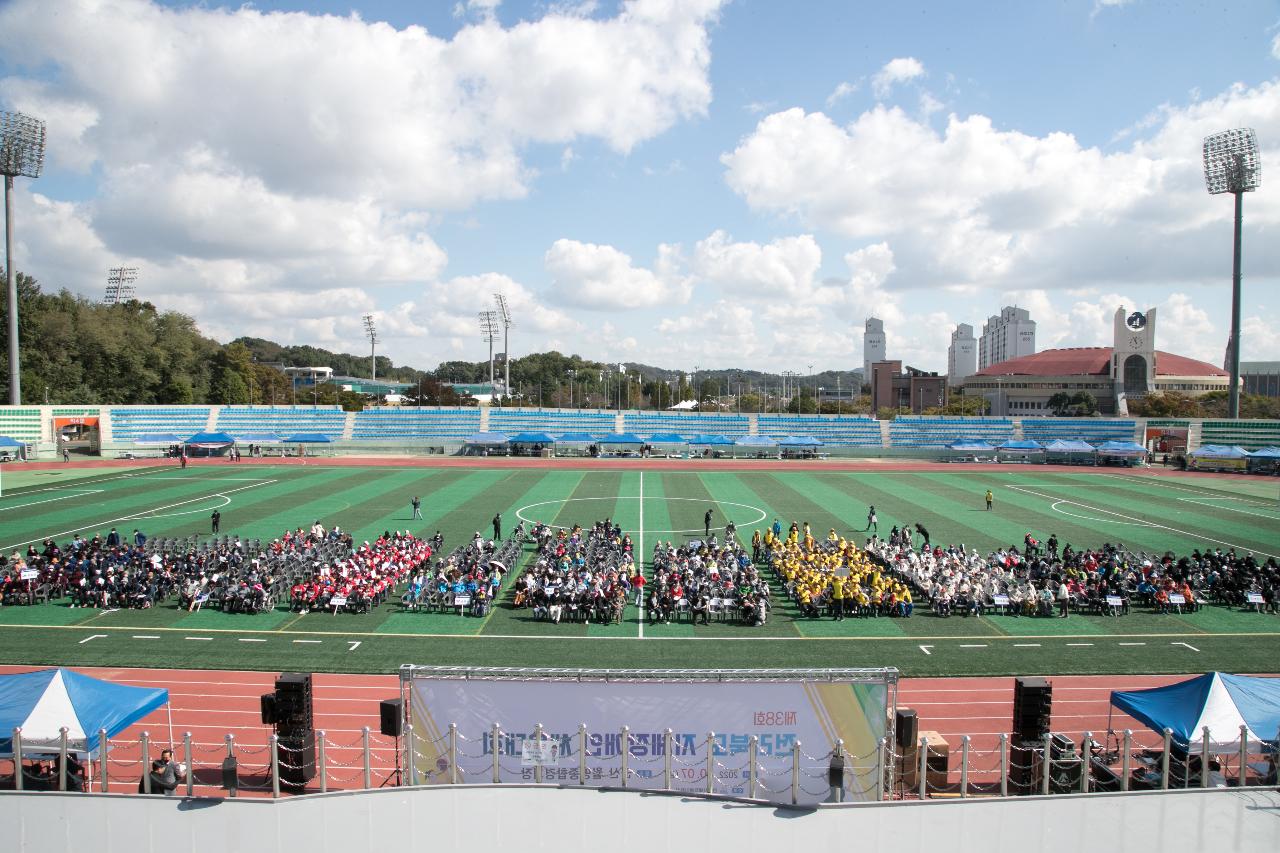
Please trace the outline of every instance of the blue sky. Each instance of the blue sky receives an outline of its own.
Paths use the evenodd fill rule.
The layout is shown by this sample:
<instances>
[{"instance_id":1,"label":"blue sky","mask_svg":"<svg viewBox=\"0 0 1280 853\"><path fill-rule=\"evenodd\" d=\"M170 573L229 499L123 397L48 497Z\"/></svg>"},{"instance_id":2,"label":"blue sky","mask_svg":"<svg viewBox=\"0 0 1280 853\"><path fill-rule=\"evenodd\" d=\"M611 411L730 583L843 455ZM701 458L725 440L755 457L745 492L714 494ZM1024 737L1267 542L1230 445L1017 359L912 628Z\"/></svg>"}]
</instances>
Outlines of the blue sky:
<instances>
[{"instance_id":1,"label":"blue sky","mask_svg":"<svg viewBox=\"0 0 1280 853\"><path fill-rule=\"evenodd\" d=\"M109 266L139 266L139 295L190 314L222 341L243 334L359 352L361 314L376 314L387 354L418 366L486 356L474 316L501 290L517 309L513 354L552 347L596 358L684 367L851 368L861 364L860 326L867 315L885 318L890 355L926 369L945 369L948 332L960 321L976 326L1011 302L1031 308L1042 347L1108 344L1115 306L1161 307L1158 347L1220 363L1228 329L1231 200L1204 194L1198 148L1206 132L1255 126L1263 149L1264 186L1246 199L1245 358L1280 359L1270 322L1280 270L1278 195L1265 180L1280 141L1280 13L1273 2L1233 2L1231 10L1148 1L979 4L635 0L629 3L266 2L240 4L12 0L0 4L0 29L15 48L0 59L0 105L47 119L50 161L42 179L22 182L18 199L18 264L47 285L100 295Z\"/></svg>"}]
</instances>

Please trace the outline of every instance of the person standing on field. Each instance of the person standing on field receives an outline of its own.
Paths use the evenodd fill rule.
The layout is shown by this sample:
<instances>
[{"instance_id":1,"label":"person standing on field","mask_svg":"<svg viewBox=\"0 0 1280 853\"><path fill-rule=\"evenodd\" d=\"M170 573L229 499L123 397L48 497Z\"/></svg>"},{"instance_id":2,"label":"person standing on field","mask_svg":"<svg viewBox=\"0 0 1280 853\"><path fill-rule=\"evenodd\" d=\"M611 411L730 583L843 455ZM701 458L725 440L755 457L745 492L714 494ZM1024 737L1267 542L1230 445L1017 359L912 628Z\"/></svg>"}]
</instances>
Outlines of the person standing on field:
<instances>
[{"instance_id":1,"label":"person standing on field","mask_svg":"<svg viewBox=\"0 0 1280 853\"><path fill-rule=\"evenodd\" d=\"M411 500L412 514L412 519L421 519L423 518L421 510L421 502L420 497L415 495Z\"/></svg>"},{"instance_id":2,"label":"person standing on field","mask_svg":"<svg viewBox=\"0 0 1280 853\"><path fill-rule=\"evenodd\" d=\"M994 496L992 491L988 489L985 494L986 511L991 511L992 509Z\"/></svg>"}]
</instances>

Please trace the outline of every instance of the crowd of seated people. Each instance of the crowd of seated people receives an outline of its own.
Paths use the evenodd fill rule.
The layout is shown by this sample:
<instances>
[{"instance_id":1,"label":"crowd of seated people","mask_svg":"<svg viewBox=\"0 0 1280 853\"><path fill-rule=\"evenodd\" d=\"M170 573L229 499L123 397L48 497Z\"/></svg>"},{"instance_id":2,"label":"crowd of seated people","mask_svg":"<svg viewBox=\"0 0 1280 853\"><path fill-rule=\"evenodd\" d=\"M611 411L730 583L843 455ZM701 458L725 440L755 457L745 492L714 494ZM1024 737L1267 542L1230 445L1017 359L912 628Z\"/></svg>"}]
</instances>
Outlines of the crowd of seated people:
<instances>
[{"instance_id":1,"label":"crowd of seated people","mask_svg":"<svg viewBox=\"0 0 1280 853\"><path fill-rule=\"evenodd\" d=\"M136 530L130 543L113 528L106 536L96 535L89 540L79 535L63 545L50 538L29 546L25 555L15 552L0 566L0 604L32 604L39 590L44 589L46 600L70 596L72 607L125 608L148 608L162 601L178 587L182 565L170 555L160 554L146 547L147 538Z\"/></svg>"},{"instance_id":2,"label":"crowd of seated people","mask_svg":"<svg viewBox=\"0 0 1280 853\"><path fill-rule=\"evenodd\" d=\"M514 584L513 607L530 609L534 619L552 621L611 623L622 621L627 595L639 573L632 554L633 544L629 535L608 518L584 530L581 526L556 530L539 523L532 532L538 548L535 557Z\"/></svg>"},{"instance_id":3,"label":"crowd of seated people","mask_svg":"<svg viewBox=\"0 0 1280 853\"><path fill-rule=\"evenodd\" d=\"M762 538L765 556L787 593L796 603L803 617L818 618L826 614L839 621L850 615L861 618L884 616L910 618L914 605L912 593L907 583L885 571L852 541L840 536L832 528L822 540L815 539L807 522L802 526L793 522L784 537L777 522Z\"/></svg>"},{"instance_id":4,"label":"crowd of seated people","mask_svg":"<svg viewBox=\"0 0 1280 853\"><path fill-rule=\"evenodd\" d=\"M291 609L300 613L331 609L352 612L367 612L384 602L403 580L429 567L433 549L430 541L413 535L407 531L385 532L372 542L366 541L353 548L348 536L340 553L322 561L315 561L306 576L292 578L289 594ZM271 545L271 553L288 553L289 549L305 548L314 532L306 536L277 540Z\"/></svg>"},{"instance_id":5,"label":"crowd of seated people","mask_svg":"<svg viewBox=\"0 0 1280 853\"><path fill-rule=\"evenodd\" d=\"M486 540L477 531L470 541L456 548L446 557L437 556L434 564L422 563L413 572L402 601L406 610L451 610L459 615L482 617L487 615L497 597L503 578L519 558L526 537L524 524L520 523L505 541ZM438 544L443 544L443 538L438 538Z\"/></svg>"},{"instance_id":6,"label":"crowd of seated people","mask_svg":"<svg viewBox=\"0 0 1280 853\"><path fill-rule=\"evenodd\" d=\"M715 535L677 547L671 541L655 543L653 554L653 578L647 589L647 613L650 623L666 622L687 614L694 623L708 624L713 616L721 616L755 626L764 625L769 615L771 604L768 584L761 576L750 555L738 540L731 522L726 528L723 542Z\"/></svg>"},{"instance_id":7,"label":"crowd of seated people","mask_svg":"<svg viewBox=\"0 0 1280 853\"><path fill-rule=\"evenodd\" d=\"M985 554L961 545L946 546L916 543L909 529L894 529L887 540L872 537L866 549L883 563L887 571L919 592L938 616L979 615L996 605L1010 615L1066 617L1070 612L1116 615L1128 614L1133 606L1151 607L1158 613L1193 612L1211 600L1238 607L1247 604L1249 593L1257 593L1273 608L1280 585L1280 571L1273 558L1261 565L1253 555L1230 551L1194 552L1189 556L1133 554L1121 545L1104 544L1101 548L1076 551L1068 544L1059 551L1056 535L1042 543L1028 532L1022 548L1014 545Z\"/></svg>"}]
</instances>

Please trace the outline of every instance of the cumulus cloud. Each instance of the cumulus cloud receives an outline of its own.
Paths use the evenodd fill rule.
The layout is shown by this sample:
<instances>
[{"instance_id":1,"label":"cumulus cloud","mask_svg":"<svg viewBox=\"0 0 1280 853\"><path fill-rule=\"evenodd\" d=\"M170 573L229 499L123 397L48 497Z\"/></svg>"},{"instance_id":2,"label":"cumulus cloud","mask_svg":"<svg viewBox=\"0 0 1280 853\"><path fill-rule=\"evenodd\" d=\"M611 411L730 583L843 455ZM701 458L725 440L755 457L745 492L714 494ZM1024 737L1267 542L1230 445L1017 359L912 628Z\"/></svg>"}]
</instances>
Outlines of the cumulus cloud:
<instances>
[{"instance_id":1,"label":"cumulus cloud","mask_svg":"<svg viewBox=\"0 0 1280 853\"><path fill-rule=\"evenodd\" d=\"M841 81L826 99L826 106L831 107L840 101L854 94L859 89L859 83L853 82Z\"/></svg>"},{"instance_id":2,"label":"cumulus cloud","mask_svg":"<svg viewBox=\"0 0 1280 853\"><path fill-rule=\"evenodd\" d=\"M533 293L515 282L444 277L448 255L430 234L445 212L526 195L536 174L525 162L525 150L540 144L559 146L562 168L573 163L575 142L591 141L623 154L685 119L704 115L711 99L709 34L723 0L628 0L602 19L592 2L549 4L541 17L504 27L497 20L498 0L464 0L459 7L469 21L450 39L414 26L399 29L359 18L185 4L177 8L148 0L66 0L52 16L44 0L15 0L0 6L0 28L8 43L0 102L48 120L50 169L82 174L97 184L91 200L69 204L30 196L19 202L38 212L23 223L27 242L44 244L23 267L48 284L97 296L105 268L127 261L144 269L147 298L192 312L212 334L315 335L318 345L337 344L351 329L348 314L396 304L385 320L390 345L401 328L407 357L410 335L431 329L430 347L451 347L474 334L474 302L455 306L456 293L503 284L526 303L528 328L559 337L578 329L563 313L538 307ZM271 328L231 307L247 293L297 315L306 327Z\"/></svg>"},{"instance_id":3,"label":"cumulus cloud","mask_svg":"<svg viewBox=\"0 0 1280 853\"><path fill-rule=\"evenodd\" d=\"M664 245L659 247L659 258L654 270L634 265L630 256L612 246L586 243L563 238L555 241L544 257L545 266L552 279L553 290L560 299L571 304L590 309L631 309L680 304L688 300L691 290L691 282L679 273L678 247Z\"/></svg>"},{"instance_id":4,"label":"cumulus cloud","mask_svg":"<svg viewBox=\"0 0 1280 853\"><path fill-rule=\"evenodd\" d=\"M734 242L726 232L718 230L696 244L693 259L693 270L699 277L719 286L721 290L766 299L791 298L811 298L814 294L817 273L821 265L822 253L813 235L780 238L766 245L753 242Z\"/></svg>"},{"instance_id":5,"label":"cumulus cloud","mask_svg":"<svg viewBox=\"0 0 1280 853\"><path fill-rule=\"evenodd\" d=\"M1242 85L1183 107L1163 106L1149 129L1126 148L1110 152L1082 145L1070 134L1056 132L1038 136L998 128L988 116L951 116L940 130L896 107L877 105L843 126L822 113L792 109L768 115L723 159L727 184L755 210L792 216L805 225L853 238L891 241L899 270L894 287L1074 288L1136 284L1194 286L1220 275L1222 231L1232 211L1204 194L1199 154L1203 136L1223 127L1256 126L1259 139L1280 139L1280 80L1249 88ZM1255 235L1280 222L1280 197L1249 197L1250 256L1256 275L1270 275L1280 268L1280 250Z\"/></svg>"},{"instance_id":6,"label":"cumulus cloud","mask_svg":"<svg viewBox=\"0 0 1280 853\"><path fill-rule=\"evenodd\" d=\"M895 86L916 79L925 75L925 69L922 63L913 57L902 57L889 60L872 78L872 88L876 97L882 100L888 98Z\"/></svg>"}]
</instances>

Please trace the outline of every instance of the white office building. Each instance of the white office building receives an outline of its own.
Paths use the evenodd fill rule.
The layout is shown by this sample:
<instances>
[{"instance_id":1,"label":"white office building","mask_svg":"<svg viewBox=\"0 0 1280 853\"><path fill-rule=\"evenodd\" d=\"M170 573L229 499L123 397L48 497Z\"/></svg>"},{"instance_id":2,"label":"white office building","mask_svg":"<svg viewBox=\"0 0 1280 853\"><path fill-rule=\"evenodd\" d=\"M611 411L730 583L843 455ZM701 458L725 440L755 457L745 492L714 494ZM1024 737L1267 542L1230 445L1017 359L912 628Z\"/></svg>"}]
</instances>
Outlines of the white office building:
<instances>
[{"instance_id":1,"label":"white office building","mask_svg":"<svg viewBox=\"0 0 1280 853\"><path fill-rule=\"evenodd\" d=\"M1012 359L1035 354L1035 322L1031 320L1027 310L1009 306L1002 309L1000 314L989 317L978 343L978 368L983 369Z\"/></svg>"},{"instance_id":2,"label":"white office building","mask_svg":"<svg viewBox=\"0 0 1280 853\"><path fill-rule=\"evenodd\" d=\"M867 319L865 323L863 347L864 353L863 378L864 383L870 383L872 379L872 371L871 367L873 363L886 360L886 340L883 321L873 317Z\"/></svg>"},{"instance_id":3,"label":"white office building","mask_svg":"<svg viewBox=\"0 0 1280 853\"><path fill-rule=\"evenodd\" d=\"M951 341L948 351L948 382L953 386L977 372L978 366L977 340L975 339L973 327L968 324L959 324L951 335Z\"/></svg>"}]
</instances>

